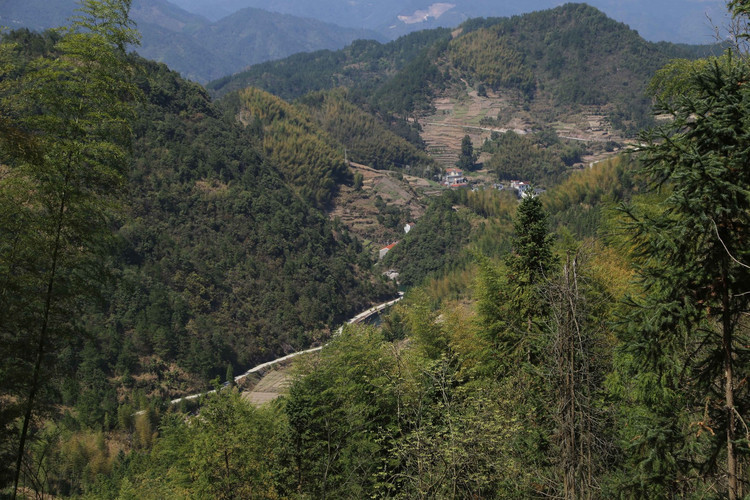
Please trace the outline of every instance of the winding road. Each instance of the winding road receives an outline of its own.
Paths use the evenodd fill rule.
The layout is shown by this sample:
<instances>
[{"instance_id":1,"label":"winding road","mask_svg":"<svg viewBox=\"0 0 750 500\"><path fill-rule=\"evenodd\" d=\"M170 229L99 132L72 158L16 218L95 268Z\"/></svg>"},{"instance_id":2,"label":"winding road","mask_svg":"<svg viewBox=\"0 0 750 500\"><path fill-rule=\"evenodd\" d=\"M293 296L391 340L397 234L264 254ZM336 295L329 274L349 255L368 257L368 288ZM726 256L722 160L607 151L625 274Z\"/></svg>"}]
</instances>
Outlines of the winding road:
<instances>
[{"instance_id":1,"label":"winding road","mask_svg":"<svg viewBox=\"0 0 750 500\"><path fill-rule=\"evenodd\" d=\"M324 345L292 353L258 365L250 369L244 373L234 378L235 384L251 374L258 372L274 365L288 360L298 356L318 351L324 348L327 344ZM404 293L399 291L399 297L390 301L375 306L358 314L346 322L348 324L355 324L363 322L368 318L380 312L403 299ZM204 395L216 392L215 390L208 391L171 400L169 404L178 404L182 399L187 401L199 398ZM338 335L342 332L344 325L341 325L336 331L335 335Z\"/></svg>"}]
</instances>

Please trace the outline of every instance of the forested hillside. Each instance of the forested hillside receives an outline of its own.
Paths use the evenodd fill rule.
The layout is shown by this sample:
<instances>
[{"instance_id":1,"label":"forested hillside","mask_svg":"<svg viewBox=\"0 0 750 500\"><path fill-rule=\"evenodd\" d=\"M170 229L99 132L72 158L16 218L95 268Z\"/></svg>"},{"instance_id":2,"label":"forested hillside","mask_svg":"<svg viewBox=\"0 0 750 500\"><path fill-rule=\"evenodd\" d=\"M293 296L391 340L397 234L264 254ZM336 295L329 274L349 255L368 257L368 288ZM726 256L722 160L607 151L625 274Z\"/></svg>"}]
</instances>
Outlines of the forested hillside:
<instances>
[{"instance_id":1,"label":"forested hillside","mask_svg":"<svg viewBox=\"0 0 750 500\"><path fill-rule=\"evenodd\" d=\"M428 31L385 45L361 41L340 52L319 53L265 66L259 81L281 83L280 96L228 78L222 99L212 103L207 90L164 66L125 52L137 39L125 0L87 0L72 28L52 33L8 32L0 39L0 496L14 498L383 498L742 499L750 492L750 385L750 247L750 131L750 58L740 45L717 56L698 59L694 49L648 44L587 6L573 4L519 18L468 21L460 32ZM526 113L528 129L503 130L501 113L456 125L466 140L466 176L475 188L442 188L430 179L437 170L419 136L421 118L468 114L492 98ZM595 139L560 136L560 121L584 107L597 108L580 120L610 111L609 120L631 129L653 122L637 135L637 146L622 150L603 132ZM275 367L276 392L260 402L249 393L267 368L238 383L233 376L252 365L312 345L320 347ZM376 241L361 242L346 229L343 215L370 202L376 221L362 235L401 240L375 263ZM406 296L369 325L353 324L331 331L352 313L394 297L400 284ZM519 176L545 183L546 191L517 191L495 181ZM481 174L465 130L485 134ZM750 7L739 1L728 4L740 27L748 25ZM582 167L580 159L594 144L610 156ZM647 120L639 89L646 90L659 120ZM293 62L305 59L307 65L295 80Z\"/></svg>"},{"instance_id":2,"label":"forested hillside","mask_svg":"<svg viewBox=\"0 0 750 500\"><path fill-rule=\"evenodd\" d=\"M143 63L148 73L141 83L148 99L136 123L135 167L131 175L131 212L120 232L125 262L129 264L122 272L137 270L140 277L126 298L130 304L113 304L114 310L128 318L131 309L134 329L155 293L166 310L153 313L158 317L171 318L182 315L181 322L164 324L171 339L159 339L169 352L214 357L211 362L191 363L191 372L202 366L217 370L228 360L243 366L283 350L308 344L312 332L324 330L350 312L361 308L376 291L367 289L369 262L356 241L340 229L336 233L325 217L284 183L285 167L302 164L272 151L267 155L261 148L269 134L250 128L244 130L219 114L200 87L186 82L163 66ZM311 170L289 180L292 186L298 178L313 182L324 176L308 158L306 164ZM180 334L189 322L203 325L191 336ZM159 329L152 326L139 334L150 337ZM155 345L153 337L144 341L146 347ZM190 339L194 347L179 345ZM153 319L145 319L144 325L153 325Z\"/></svg>"},{"instance_id":3,"label":"forested hillside","mask_svg":"<svg viewBox=\"0 0 750 500\"><path fill-rule=\"evenodd\" d=\"M249 88L239 92L236 113L238 120L262 137L264 150L270 161L289 183L296 188L302 197L312 203L322 207L329 204L339 184L352 179L344 160L344 153L332 139L311 119L302 111L272 95L253 88Z\"/></svg>"},{"instance_id":4,"label":"forested hillside","mask_svg":"<svg viewBox=\"0 0 750 500\"><path fill-rule=\"evenodd\" d=\"M79 82L52 72L57 57L75 40L84 47L87 42L64 35L36 35L23 31L6 34L2 45L4 114L2 185L2 268L3 402L15 397L14 404L3 408L3 482L11 469L17 440L15 423L31 387L39 392L33 412L55 420L67 413L69 431L79 426L109 430L124 424L136 408L158 408L163 399L208 387L210 379L326 339L339 322L377 300L394 296L394 287L371 276L372 258L344 228L333 225L313 203L296 192L282 170L289 160L265 153L263 128L244 127L213 105L204 89L163 66L134 57L106 61L113 68L128 67L119 77L138 101L112 122L125 126L132 119L132 163L124 151L106 142L89 144L79 170L49 178L46 169L64 168L64 162L34 152L47 144L25 135L28 126L47 141L59 123L70 124L71 152L85 142L74 134L121 134L95 106L109 101L83 93L79 104L85 115L70 112L66 94L87 87L45 87ZM49 226L40 207L55 200L54 184L86 173L88 180L71 180L81 191L59 211L64 240ZM37 350L36 317L45 311L42 287L48 273L46 248L63 248L48 294L50 332ZM120 183L119 196L105 202L99 215L98 202L89 192L100 182L108 193L117 194L115 179ZM81 471L60 480L57 492L75 492ZM129 163L120 173L106 173L111 157ZM54 467L70 463L58 454ZM316 183L318 172L303 172ZM25 109L21 104L34 102L40 107ZM345 175L342 159L333 164ZM78 246L91 252L77 257ZM84 51L75 55L83 60L91 54ZM42 430L31 424L33 436Z\"/></svg>"},{"instance_id":5,"label":"forested hillside","mask_svg":"<svg viewBox=\"0 0 750 500\"><path fill-rule=\"evenodd\" d=\"M616 127L627 128L632 132L650 122L650 103L644 92L652 75L671 58L691 58L709 53L711 48L648 42L624 25L613 21L597 10L584 4L567 4L562 7L509 18L473 19L462 24L452 37L446 30L438 29L411 34L384 45L360 41L340 51L296 55L288 59L255 66L244 72L212 82L207 87L219 95L230 90L250 86L258 87L287 99L296 98L310 91L330 89L339 86L349 86L351 99L380 111L404 116L429 109L433 98L444 89L465 80L469 85L517 91L528 100L549 98L553 101L543 107L556 113L582 105L604 106Z\"/></svg>"},{"instance_id":6,"label":"forested hillside","mask_svg":"<svg viewBox=\"0 0 750 500\"><path fill-rule=\"evenodd\" d=\"M369 88L377 85L380 81L402 69L433 44L450 39L450 31L445 28L414 33L385 44L372 40L359 40L339 51L319 51L308 54L298 54L279 61L256 65L243 72L216 80L207 85L208 89L219 96L231 91L251 86L263 89L287 100L294 99L312 91L331 89L340 86L355 86L359 88Z\"/></svg>"},{"instance_id":7,"label":"forested hillside","mask_svg":"<svg viewBox=\"0 0 750 500\"><path fill-rule=\"evenodd\" d=\"M410 138L418 144L414 145L392 131L374 116L357 107L348 100L345 92L313 92L301 98L299 102L327 132L341 144L350 160L370 166L377 169L394 169L427 178L433 177L439 169L433 159L417 146L421 146L417 132L413 131ZM390 126L408 131L412 128L409 123L402 121Z\"/></svg>"}]
</instances>

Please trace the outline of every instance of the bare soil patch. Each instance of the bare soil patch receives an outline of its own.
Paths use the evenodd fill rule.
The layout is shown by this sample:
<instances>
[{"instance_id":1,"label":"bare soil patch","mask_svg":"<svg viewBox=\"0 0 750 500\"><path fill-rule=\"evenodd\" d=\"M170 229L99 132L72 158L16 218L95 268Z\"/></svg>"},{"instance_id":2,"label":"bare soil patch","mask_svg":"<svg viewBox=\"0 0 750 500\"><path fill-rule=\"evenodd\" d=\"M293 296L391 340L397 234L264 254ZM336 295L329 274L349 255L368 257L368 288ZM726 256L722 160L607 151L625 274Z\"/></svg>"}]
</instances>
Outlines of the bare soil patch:
<instances>
[{"instance_id":1,"label":"bare soil patch","mask_svg":"<svg viewBox=\"0 0 750 500\"><path fill-rule=\"evenodd\" d=\"M580 106L575 110L560 115L550 98L541 93L530 102L525 101L517 92L487 90L486 95L480 96L475 89L464 82L464 86L449 88L433 101L435 113L420 118L423 139L426 143L428 152L444 167L454 166L458 158L463 137L469 135L475 148L479 149L493 132L504 133L511 130L520 134L529 133L547 126L554 128L562 139L585 143L590 153L583 158L582 166L610 157L618 151L611 143L624 145L630 143L621 134L613 129L606 118L606 110L597 106Z\"/></svg>"},{"instance_id":2,"label":"bare soil patch","mask_svg":"<svg viewBox=\"0 0 750 500\"><path fill-rule=\"evenodd\" d=\"M419 220L425 209L424 197L433 195L441 190L438 184L421 178L405 175L390 171L377 170L363 164L349 163L352 171L363 175L363 185L359 191L350 186L341 186L329 216L333 219L338 219L348 230L370 246L373 252L386 245L403 237L403 223ZM397 207L402 214L401 223L394 227L389 227L379 220L380 210L375 204L378 196L389 206Z\"/></svg>"}]
</instances>

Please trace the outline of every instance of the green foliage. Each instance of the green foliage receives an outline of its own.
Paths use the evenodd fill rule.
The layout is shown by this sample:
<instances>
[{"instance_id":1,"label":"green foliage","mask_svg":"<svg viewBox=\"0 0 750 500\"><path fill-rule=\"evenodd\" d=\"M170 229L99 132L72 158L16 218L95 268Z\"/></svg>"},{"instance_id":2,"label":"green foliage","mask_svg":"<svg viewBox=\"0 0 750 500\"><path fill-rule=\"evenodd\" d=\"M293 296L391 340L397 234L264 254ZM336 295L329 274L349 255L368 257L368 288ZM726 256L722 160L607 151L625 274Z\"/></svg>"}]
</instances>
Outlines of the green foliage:
<instances>
[{"instance_id":1,"label":"green foliage","mask_svg":"<svg viewBox=\"0 0 750 500\"><path fill-rule=\"evenodd\" d=\"M750 16L750 6L745 1L741 0L732 0L728 2L727 6L730 13L734 19L745 19ZM747 38L749 34L746 32L742 32L737 34L743 38Z\"/></svg>"},{"instance_id":2,"label":"green foliage","mask_svg":"<svg viewBox=\"0 0 750 500\"><path fill-rule=\"evenodd\" d=\"M61 274L51 315L58 323L43 360L59 367L38 397L66 410L66 417L34 434L27 485L38 494L92 498L517 498L708 497L732 493L732 455L745 464L749 447L742 426L750 407L747 383L748 234L748 62L728 56L699 63L676 62L658 75L652 88L672 120L648 136L640 173L634 173L632 158L619 158L576 173L543 197L522 199L495 190L447 192L433 201L417 225L387 256L383 265L397 268L406 287L438 277L407 297L384 322L384 328L349 326L319 353L300 360L287 395L262 409L250 407L231 386L193 403L194 414L168 413L163 400L272 356L325 338L331 325L394 288L370 279L370 262L358 241L316 209L329 201L334 183L348 180L342 154L388 169L407 163L429 169L417 150L386 132L389 112L412 113L449 76L442 72L452 51L469 50L478 69L505 68L509 79L532 72L538 93L557 86L569 104L605 103L599 91L580 80L571 81L546 51L556 51L570 68L586 68L592 35L605 47L620 44L650 64L674 48L631 42L632 35L582 5L529 16L546 33L531 41L519 30L529 19L470 21L452 43L441 30L386 45L358 41L345 53L314 54L309 61L330 61L343 81L367 73L366 83L354 89L308 94L293 105L256 90L230 95L216 107L203 89L159 65L134 58L115 86L134 74L146 99L137 110L126 218L114 219L109 205L98 205L99 189L120 186L127 134L127 106L108 105L67 125L64 104L94 97L100 88L77 80L89 68L79 61L103 56L87 50L66 56L82 39L16 32L0 50L0 140L0 288L2 458L6 483L23 393L36 346L22 328L44 316L44 306L27 298L43 295L54 209L61 207L48 168L80 145L84 166L69 203L61 263L79 266ZM487 144L497 168L521 164L507 176L552 181L583 153L545 129L533 136L499 135ZM620 201L633 201L621 217L630 219L627 235L606 235L620 250L580 238L605 232L612 220L605 207ZM89 269L105 267L100 252L115 229L117 249L106 268L114 279L95 284ZM391 226L402 222L402 211L376 199L380 219ZM319 81L302 81L288 92L330 83L321 64ZM490 61L478 40L501 46L502 58ZM104 290L99 305L76 293L85 287ZM405 92L370 100L377 90L404 84ZM549 222L558 227L562 262L555 255ZM279 77L283 62L267 66L269 79ZM631 263L637 267L640 284L631 284ZM383 123L362 110L379 109ZM416 75L436 77L425 86ZM603 89L612 82L591 77ZM552 18L566 29L554 33ZM126 69L121 59L108 70ZM632 291L625 305L615 301ZM608 331L617 320L618 337Z\"/></svg>"},{"instance_id":3,"label":"green foliage","mask_svg":"<svg viewBox=\"0 0 750 500\"><path fill-rule=\"evenodd\" d=\"M391 78L378 87L376 91L369 100L370 105L382 112L395 114L402 116L427 112L433 109L431 100L434 91L444 88L443 74L435 63L436 58L440 56L439 44L431 50L427 50L417 56Z\"/></svg>"},{"instance_id":4,"label":"green foliage","mask_svg":"<svg viewBox=\"0 0 750 500\"><path fill-rule=\"evenodd\" d=\"M642 413L639 430L645 425L650 431L634 439L644 452L632 455L633 487L638 492L657 492L661 495L684 495L703 490L714 478L713 472L724 477L720 491L731 499L739 494L737 461L746 453L746 440L739 435L737 415L745 415L750 401L746 387L738 382L746 377L747 324L738 318L748 309L750 277L745 236L750 226L750 179L745 168L750 137L744 124L750 114L750 95L745 87L749 70L747 61L728 56L708 61L688 77L689 86L682 97L660 103L673 120L643 137L647 144L642 157L642 171L652 190L664 190L663 203L644 213L634 207L626 208L636 267L644 292L642 296L631 298L631 307L621 332L626 373L640 373L632 394ZM698 441L687 438L698 425Z\"/></svg>"},{"instance_id":5,"label":"green foliage","mask_svg":"<svg viewBox=\"0 0 750 500\"><path fill-rule=\"evenodd\" d=\"M242 128L223 116L200 86L184 81L166 67L134 58L127 61L129 70L103 85L122 90L120 99L140 89L146 100L137 108L127 201L120 220L111 216L113 204L96 205L95 196L122 185L127 150L118 141L130 138L122 108L96 96L96 79L84 80L86 65L62 57L42 63L33 59L50 45L32 36L26 45L3 46L3 70L14 78L3 79L3 106L19 134L9 138L0 173L0 223L2 227L3 374L2 397L19 404L2 405L4 484L12 461L24 396L32 379L38 334L22 334L19 325L34 329L34 318L43 316L44 303L36 305L23 294L44 295L44 275L37 279L32 270L49 271L46 251L54 241L55 201L51 174L48 193L33 176L44 171L35 161L50 162L64 153L64 146L80 148L81 164L71 163L72 174L84 176L63 193L79 205L69 203L64 210L63 248L50 318L59 321L46 344L42 375L49 378L37 395L45 403L61 403L71 409L66 426L109 430L117 424L122 432L133 432L132 444L139 450L149 449L154 439L159 403L148 404L147 398L170 398L205 385L208 379L225 373L227 366L243 368L325 336L330 326L369 304L370 300L394 293L391 284L370 282L370 260L359 242L294 193L271 164L265 163L257 127ZM47 487L58 494L84 487L84 483L54 483L65 471L52 467ZM22 108L16 92L31 94L45 84L56 91L35 100L34 108ZM93 102L65 115L63 103ZM70 124L63 136L51 136L55 125ZM136 409L154 407L147 417L131 417ZM79 291L101 292L95 305ZM115 248L111 259L105 264L99 253ZM97 61L108 57L108 52L97 46ZM130 75L136 76L138 89L127 82ZM39 158L35 153L48 147L50 154ZM110 72L122 68L108 59ZM53 72L61 68L68 71L63 78ZM28 134L36 125L34 142ZM49 193L49 202L38 201Z\"/></svg>"},{"instance_id":6,"label":"green foliage","mask_svg":"<svg viewBox=\"0 0 750 500\"><path fill-rule=\"evenodd\" d=\"M649 85L648 92L658 100L664 102L677 99L684 94L687 90L691 89L690 80L695 73L705 69L710 62L706 59L693 60L677 59L672 61L656 72Z\"/></svg>"},{"instance_id":7,"label":"green foliage","mask_svg":"<svg viewBox=\"0 0 750 500\"><path fill-rule=\"evenodd\" d=\"M178 414L167 415L162 421L159 436L148 453L133 452L127 457L123 455L115 466L115 472L108 478L100 476L89 484L90 498L142 498L149 499L186 497L201 498L278 498L277 475L280 465L278 444L283 437L284 421L278 411L272 408L257 409L249 405L235 389L225 389L207 397L198 415L189 417Z\"/></svg>"},{"instance_id":8,"label":"green foliage","mask_svg":"<svg viewBox=\"0 0 750 500\"><path fill-rule=\"evenodd\" d=\"M456 263L467 241L470 230L470 221L466 216L453 210L452 195L443 195L442 197L434 199L418 223L404 238L401 242L388 252L383 262L384 266L392 267L399 270L399 280L404 286L418 285L430 274L447 270Z\"/></svg>"},{"instance_id":9,"label":"green foliage","mask_svg":"<svg viewBox=\"0 0 750 500\"><path fill-rule=\"evenodd\" d=\"M613 125L626 131L635 131L651 123L650 102L645 96L646 87L652 75L673 57L694 58L698 56L686 47L670 44L655 44L647 42L625 26L610 19L596 9L587 5L570 3L557 8L509 18L472 19L462 25L463 34L452 41L450 47L451 63L471 81L476 80L492 87L513 89L530 98L541 92L552 97L558 106L583 105L608 105L615 108L610 115Z\"/></svg>"},{"instance_id":10,"label":"green foliage","mask_svg":"<svg viewBox=\"0 0 750 500\"><path fill-rule=\"evenodd\" d=\"M6 446L18 445L14 494L18 487L24 449L32 418L39 407L51 403L45 391L54 365L54 354L82 326L78 318L92 297L107 245L113 216L113 202L123 183L125 167L129 159L130 123L133 117L132 102L138 93L131 82L132 68L125 60L124 46L138 41L128 19L129 1L85 1L71 27L55 42L55 57L34 55L35 48L26 50L27 65L3 84L0 107L15 133L7 137L1 159L5 166L0 181L0 326L3 350L1 398L10 403L3 416L2 431L6 437L24 407L19 444L14 436L3 444L3 483L8 465Z\"/></svg>"},{"instance_id":11,"label":"green foliage","mask_svg":"<svg viewBox=\"0 0 750 500\"><path fill-rule=\"evenodd\" d=\"M289 184L297 188L302 197L320 207L326 206L331 200L336 191L337 185L351 177L341 151L337 151L335 144L327 136L302 110L296 109L280 99L256 89L248 88L240 93L240 121L250 125L257 119L263 126L263 147L268 158L283 175Z\"/></svg>"},{"instance_id":12,"label":"green foliage","mask_svg":"<svg viewBox=\"0 0 750 500\"><path fill-rule=\"evenodd\" d=\"M453 38L447 29L428 30L411 34L384 45L371 41L357 41L345 49L296 55L286 59L254 66L245 72L210 83L208 88L219 95L250 86L257 87L287 99L295 99L309 92L345 87L349 89L351 101L386 116L392 114L403 117L430 112L432 95L461 78L473 85L518 91L527 100L539 95L550 96L556 109L571 109L581 105L605 106L612 125L631 134L652 123L651 102L644 94L651 76L672 58L694 59L705 54L695 47L647 42L625 26L610 19L594 8L581 4L568 4L554 9L508 18L473 19L463 23L460 34Z\"/></svg>"},{"instance_id":13,"label":"green foliage","mask_svg":"<svg viewBox=\"0 0 750 500\"><path fill-rule=\"evenodd\" d=\"M358 40L340 51L319 51L307 54L297 54L283 60L255 65L246 71L209 83L206 88L219 95L252 86L265 90L287 100L295 99L313 91L329 90L342 86L351 86L355 84L362 91L365 102L369 97L368 93L384 79L388 80L396 72L401 70L437 41L447 40L450 36L450 29L442 28L415 32L388 43L384 44L371 40Z\"/></svg>"},{"instance_id":14,"label":"green foliage","mask_svg":"<svg viewBox=\"0 0 750 500\"><path fill-rule=\"evenodd\" d=\"M356 192L357 191L361 191L363 184L364 178L361 172L356 172L354 175L353 182L353 186Z\"/></svg>"},{"instance_id":15,"label":"green foliage","mask_svg":"<svg viewBox=\"0 0 750 500\"><path fill-rule=\"evenodd\" d=\"M478 156L475 152L469 135L465 135L461 144L461 151L456 165L458 168L470 171L475 169Z\"/></svg>"},{"instance_id":16,"label":"green foliage","mask_svg":"<svg viewBox=\"0 0 750 500\"><path fill-rule=\"evenodd\" d=\"M542 199L545 207L550 214L553 227L565 227L580 239L597 235L607 236L606 222L609 214L617 204L628 201L631 196L639 192L642 187L635 174L636 165L635 158L628 156L619 156L612 159L597 163L591 167L571 174L566 180L546 191Z\"/></svg>"},{"instance_id":17,"label":"green foliage","mask_svg":"<svg viewBox=\"0 0 750 500\"><path fill-rule=\"evenodd\" d=\"M415 175L430 177L438 168L435 162L425 153L392 132L381 122L349 101L345 92L341 91L311 93L300 99L299 103L304 106L305 111L316 120L325 131L341 145L350 160L379 169L396 169Z\"/></svg>"},{"instance_id":18,"label":"green foliage","mask_svg":"<svg viewBox=\"0 0 750 500\"><path fill-rule=\"evenodd\" d=\"M277 422L269 418L271 411L257 410L244 401L236 390L226 389L211 397L190 429L191 436L187 459L192 482L190 486L194 496L219 499L242 498L271 498L276 496L274 481L274 466L277 462L275 455L276 447L274 441L281 437Z\"/></svg>"},{"instance_id":19,"label":"green foliage","mask_svg":"<svg viewBox=\"0 0 750 500\"><path fill-rule=\"evenodd\" d=\"M533 97L536 86L533 73L529 67L524 64L524 54L515 46L516 40L501 35L503 29L499 26L492 29L479 29L458 38L451 42L449 52L451 64L459 70L496 90L500 88L507 88L518 89L527 97Z\"/></svg>"},{"instance_id":20,"label":"green foliage","mask_svg":"<svg viewBox=\"0 0 750 500\"><path fill-rule=\"evenodd\" d=\"M538 197L528 196L523 198L518 208L514 225L515 231L513 242L513 252L509 257L507 263L512 273L516 275L516 278L532 286L540 281L551 269L553 265L552 246L552 236L548 231L548 214L544 209L541 201Z\"/></svg>"},{"instance_id":21,"label":"green foliage","mask_svg":"<svg viewBox=\"0 0 750 500\"><path fill-rule=\"evenodd\" d=\"M394 380L395 361L381 335L372 328L348 327L323 350L319 359L314 359L301 367L302 371L291 387L284 409L289 425L285 448L289 465L288 490L318 498L327 497L352 498L365 496L376 490L379 472L389 466L387 451L391 439L389 435L398 436L396 425L398 403Z\"/></svg>"},{"instance_id":22,"label":"green foliage","mask_svg":"<svg viewBox=\"0 0 750 500\"><path fill-rule=\"evenodd\" d=\"M517 208L514 224L514 234L512 240L512 252L505 257L506 275L499 274L485 257L480 259L478 312L485 327L485 337L497 350L500 364L507 369L512 365L525 362L538 362L541 351L539 325L546 306L541 294L541 285L554 268L555 260L552 253L552 235L548 233L547 221L548 217L539 199L535 197L525 197Z\"/></svg>"},{"instance_id":23,"label":"green foliage","mask_svg":"<svg viewBox=\"0 0 750 500\"><path fill-rule=\"evenodd\" d=\"M359 310L387 288L367 283L367 271L371 264L358 241L343 230L334 233L330 222L289 188L274 167L280 163L264 163L256 127L243 128L223 118L200 87L185 81L159 64L143 63L146 71L140 82L150 101L140 110L132 178L130 219L118 230L121 244L117 266L120 279L110 294L110 318L118 322L140 357L154 352L207 380L225 374L227 362L243 368L291 347L300 348L351 311ZM299 132L287 145L313 138L313 123L302 118L276 125L272 118L294 110L280 100L262 116L270 125ZM321 168L334 168L342 164L333 148L316 152ZM304 158L290 147L274 153L276 159L292 154L291 164L305 169ZM295 180L301 185L322 186L319 172L310 172L309 184L303 170ZM325 162L325 155L335 155L333 164ZM318 139L307 146L326 145ZM263 134L264 145L272 140Z\"/></svg>"},{"instance_id":24,"label":"green foliage","mask_svg":"<svg viewBox=\"0 0 750 500\"><path fill-rule=\"evenodd\" d=\"M542 132L532 135L521 135L511 131L502 134L496 133L483 145L482 150L492 154L491 158L485 162L484 167L489 170L495 172L499 180L522 180L537 183L551 184L561 181L571 166L581 161L581 155L585 152L579 144L569 144L554 138L554 142L550 143L550 132Z\"/></svg>"}]
</instances>

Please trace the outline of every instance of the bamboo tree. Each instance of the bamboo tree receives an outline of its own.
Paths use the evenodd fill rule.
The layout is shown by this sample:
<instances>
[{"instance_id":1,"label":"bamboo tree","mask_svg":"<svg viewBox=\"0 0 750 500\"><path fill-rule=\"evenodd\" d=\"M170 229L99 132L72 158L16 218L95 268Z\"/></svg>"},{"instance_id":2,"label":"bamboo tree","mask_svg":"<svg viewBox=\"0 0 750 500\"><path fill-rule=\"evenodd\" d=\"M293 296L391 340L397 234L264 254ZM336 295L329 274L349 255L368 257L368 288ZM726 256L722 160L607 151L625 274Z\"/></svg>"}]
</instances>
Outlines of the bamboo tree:
<instances>
[{"instance_id":1,"label":"bamboo tree","mask_svg":"<svg viewBox=\"0 0 750 500\"><path fill-rule=\"evenodd\" d=\"M54 49L54 55L32 61L26 74L14 81L3 97L3 102L14 111L18 129L35 138L36 155L20 155L14 148L4 148L3 154L10 167L1 180L4 205L23 195L26 203L10 209L26 223L21 227L5 225L0 229L5 237L0 254L1 293L7 321L3 323L3 336L15 339L17 345L27 346L28 362L14 368L25 373L25 382L9 389L23 404L23 422L19 438L13 496L17 493L29 429L51 360L51 346L72 331L80 299L90 291L91 283L87 282L108 233L113 196L122 184L130 136L131 103L136 93L130 82L130 69L125 57L126 46L137 41L128 16L130 0L86 0Z\"/></svg>"}]
</instances>

